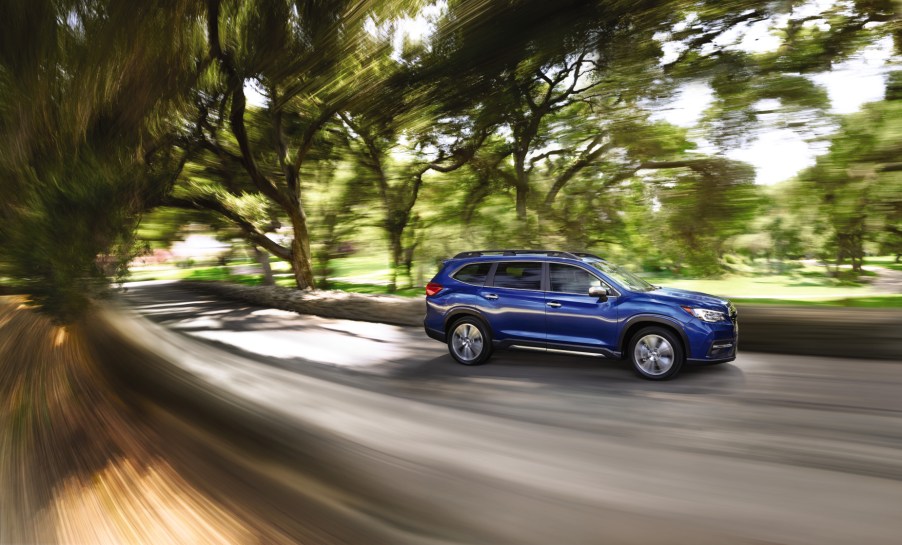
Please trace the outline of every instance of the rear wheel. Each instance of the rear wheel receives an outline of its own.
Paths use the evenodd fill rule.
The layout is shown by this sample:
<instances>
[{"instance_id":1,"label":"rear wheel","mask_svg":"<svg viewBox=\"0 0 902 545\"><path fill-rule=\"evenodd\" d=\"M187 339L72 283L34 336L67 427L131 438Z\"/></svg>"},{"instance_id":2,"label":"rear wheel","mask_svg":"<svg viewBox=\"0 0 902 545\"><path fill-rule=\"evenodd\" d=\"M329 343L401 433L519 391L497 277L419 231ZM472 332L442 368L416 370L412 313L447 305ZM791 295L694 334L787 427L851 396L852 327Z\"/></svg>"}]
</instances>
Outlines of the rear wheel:
<instances>
[{"instance_id":1,"label":"rear wheel","mask_svg":"<svg viewBox=\"0 0 902 545\"><path fill-rule=\"evenodd\" d=\"M449 351L454 359L463 365L477 365L483 363L490 357L492 349L491 340L486 327L479 319L467 317L456 321L449 330L448 343Z\"/></svg>"},{"instance_id":2,"label":"rear wheel","mask_svg":"<svg viewBox=\"0 0 902 545\"><path fill-rule=\"evenodd\" d=\"M684 355L681 343L671 331L665 328L652 326L640 330L632 338L629 345L628 356L637 374L649 380L664 380L672 378L679 372L684 362Z\"/></svg>"}]
</instances>

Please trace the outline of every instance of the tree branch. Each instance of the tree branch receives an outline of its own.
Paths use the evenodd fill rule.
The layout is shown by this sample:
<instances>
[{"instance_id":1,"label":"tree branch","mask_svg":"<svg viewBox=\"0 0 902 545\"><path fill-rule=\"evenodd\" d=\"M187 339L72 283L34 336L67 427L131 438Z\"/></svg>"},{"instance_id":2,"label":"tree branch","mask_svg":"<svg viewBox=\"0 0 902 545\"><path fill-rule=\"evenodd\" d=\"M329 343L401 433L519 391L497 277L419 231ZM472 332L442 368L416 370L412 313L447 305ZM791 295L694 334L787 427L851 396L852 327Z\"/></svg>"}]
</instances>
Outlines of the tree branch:
<instances>
[{"instance_id":1,"label":"tree branch","mask_svg":"<svg viewBox=\"0 0 902 545\"><path fill-rule=\"evenodd\" d=\"M600 155L613 147L613 143L609 143L604 145L599 145L603 139L605 135L597 135L582 153L579 159L572 164L559 176L555 180L552 186L547 193L543 203L543 205L546 209L551 207L557 195L570 180L583 169L593 163Z\"/></svg>"},{"instance_id":2,"label":"tree branch","mask_svg":"<svg viewBox=\"0 0 902 545\"><path fill-rule=\"evenodd\" d=\"M196 196L185 198L174 197L170 196L163 201L162 205L171 207L198 210L210 210L218 213L239 226L245 234L246 238L251 242L266 249L283 260L291 260L291 251L285 248L268 238L248 221L227 207L219 201L211 197Z\"/></svg>"},{"instance_id":3,"label":"tree branch","mask_svg":"<svg viewBox=\"0 0 902 545\"><path fill-rule=\"evenodd\" d=\"M530 161L530 166L528 172L532 171L537 163L554 155L561 155L565 154L569 152L569 150L563 149L555 149L539 155L534 157Z\"/></svg>"},{"instance_id":4,"label":"tree branch","mask_svg":"<svg viewBox=\"0 0 902 545\"><path fill-rule=\"evenodd\" d=\"M339 110L338 106L332 106L323 108L319 115L305 130L301 140L294 165L295 170L299 172L302 164L313 145L316 134Z\"/></svg>"},{"instance_id":5,"label":"tree branch","mask_svg":"<svg viewBox=\"0 0 902 545\"><path fill-rule=\"evenodd\" d=\"M366 161L363 163L369 166L376 176L381 199L386 210L390 210L392 202L390 198L387 178L382 163L382 155L375 142L373 137L368 133L348 115L343 112L338 112L338 115L347 126L356 133L366 149Z\"/></svg>"},{"instance_id":6,"label":"tree branch","mask_svg":"<svg viewBox=\"0 0 902 545\"><path fill-rule=\"evenodd\" d=\"M207 17L208 37L210 44L210 55L218 60L226 76L231 95L231 106L229 114L230 128L238 143L241 154L240 161L255 186L265 195L287 209L292 207L292 202L281 193L272 181L267 178L259 169L255 161L251 150L244 119L246 104L246 98L244 94L244 79L237 73L231 53L222 48L219 35L219 0L207 0Z\"/></svg>"},{"instance_id":7,"label":"tree branch","mask_svg":"<svg viewBox=\"0 0 902 545\"><path fill-rule=\"evenodd\" d=\"M269 86L270 100L269 108L273 125L273 130L276 147L276 151L279 163L285 177L287 186L291 195L296 198L299 194L299 183L298 170L294 168L294 165L288 161L288 149L282 121L283 115L283 106L278 95L278 89L274 83Z\"/></svg>"}]
</instances>

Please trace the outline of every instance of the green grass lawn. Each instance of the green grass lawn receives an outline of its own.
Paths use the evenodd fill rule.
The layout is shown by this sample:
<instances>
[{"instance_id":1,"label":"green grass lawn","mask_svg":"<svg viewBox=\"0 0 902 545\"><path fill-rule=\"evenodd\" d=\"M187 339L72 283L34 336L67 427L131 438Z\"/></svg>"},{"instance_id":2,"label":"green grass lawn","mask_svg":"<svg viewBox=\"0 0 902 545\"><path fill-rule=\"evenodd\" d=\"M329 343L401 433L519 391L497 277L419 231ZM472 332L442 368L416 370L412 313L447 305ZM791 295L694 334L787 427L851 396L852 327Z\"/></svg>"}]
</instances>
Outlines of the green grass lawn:
<instances>
[{"instance_id":1,"label":"green grass lawn","mask_svg":"<svg viewBox=\"0 0 902 545\"><path fill-rule=\"evenodd\" d=\"M333 269L331 277L340 280L353 279L354 282L386 283L390 280L391 272L390 264L387 258L381 255L357 255L331 260L330 265Z\"/></svg>"},{"instance_id":2,"label":"green grass lawn","mask_svg":"<svg viewBox=\"0 0 902 545\"><path fill-rule=\"evenodd\" d=\"M703 292L724 297L754 299L790 299L807 300L832 299L873 295L870 287L863 285L847 285L828 277L810 277L795 275L730 276L717 279L689 279L650 275L644 277L651 283L662 286Z\"/></svg>"},{"instance_id":3,"label":"green grass lawn","mask_svg":"<svg viewBox=\"0 0 902 545\"><path fill-rule=\"evenodd\" d=\"M864 263L865 266L877 266L895 270L902 271L902 261L896 263L895 256L881 256L879 257L871 257L865 258Z\"/></svg>"},{"instance_id":4,"label":"green grass lawn","mask_svg":"<svg viewBox=\"0 0 902 545\"><path fill-rule=\"evenodd\" d=\"M740 306L746 304L760 305L807 306L821 307L825 306L838 307L877 308L897 308L902 307L902 295L876 295L872 296L867 296L835 299L815 300L779 299L731 298L731 301Z\"/></svg>"}]
</instances>

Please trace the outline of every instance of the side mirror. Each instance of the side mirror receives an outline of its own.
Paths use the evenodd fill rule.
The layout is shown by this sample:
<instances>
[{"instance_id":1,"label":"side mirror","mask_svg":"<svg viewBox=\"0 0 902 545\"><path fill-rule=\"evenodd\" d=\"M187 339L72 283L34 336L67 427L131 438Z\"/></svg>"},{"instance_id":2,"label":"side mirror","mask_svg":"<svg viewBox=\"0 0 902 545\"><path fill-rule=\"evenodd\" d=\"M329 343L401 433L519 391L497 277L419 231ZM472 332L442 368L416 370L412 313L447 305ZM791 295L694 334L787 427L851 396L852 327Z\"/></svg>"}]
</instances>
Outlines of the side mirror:
<instances>
[{"instance_id":1,"label":"side mirror","mask_svg":"<svg viewBox=\"0 0 902 545\"><path fill-rule=\"evenodd\" d=\"M601 301L606 301L608 297L608 291L606 288L599 286L594 286L589 288L588 295L593 297L597 297Z\"/></svg>"}]
</instances>

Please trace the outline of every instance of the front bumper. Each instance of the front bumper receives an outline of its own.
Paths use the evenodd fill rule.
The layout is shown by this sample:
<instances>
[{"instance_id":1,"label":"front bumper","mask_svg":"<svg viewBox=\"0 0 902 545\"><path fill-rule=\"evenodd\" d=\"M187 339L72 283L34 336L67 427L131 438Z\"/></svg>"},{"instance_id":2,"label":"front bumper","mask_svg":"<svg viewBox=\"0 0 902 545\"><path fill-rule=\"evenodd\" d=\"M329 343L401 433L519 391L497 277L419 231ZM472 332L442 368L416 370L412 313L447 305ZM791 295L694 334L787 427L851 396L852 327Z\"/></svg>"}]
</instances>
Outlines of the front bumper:
<instances>
[{"instance_id":1,"label":"front bumper","mask_svg":"<svg viewBox=\"0 0 902 545\"><path fill-rule=\"evenodd\" d=\"M735 358L738 339L734 337L733 339L718 340L711 343L707 355L706 359L711 360L722 360L728 358Z\"/></svg>"},{"instance_id":2,"label":"front bumper","mask_svg":"<svg viewBox=\"0 0 902 545\"><path fill-rule=\"evenodd\" d=\"M734 317L732 321L728 321L713 323L708 323L697 321L687 325L686 330L689 337L690 351L687 358L688 361L700 363L720 363L734 360L737 354L738 344L738 322Z\"/></svg>"}]
</instances>

